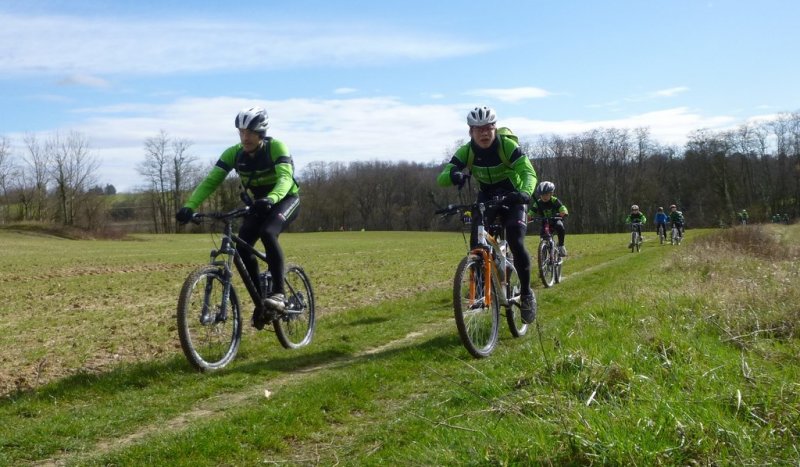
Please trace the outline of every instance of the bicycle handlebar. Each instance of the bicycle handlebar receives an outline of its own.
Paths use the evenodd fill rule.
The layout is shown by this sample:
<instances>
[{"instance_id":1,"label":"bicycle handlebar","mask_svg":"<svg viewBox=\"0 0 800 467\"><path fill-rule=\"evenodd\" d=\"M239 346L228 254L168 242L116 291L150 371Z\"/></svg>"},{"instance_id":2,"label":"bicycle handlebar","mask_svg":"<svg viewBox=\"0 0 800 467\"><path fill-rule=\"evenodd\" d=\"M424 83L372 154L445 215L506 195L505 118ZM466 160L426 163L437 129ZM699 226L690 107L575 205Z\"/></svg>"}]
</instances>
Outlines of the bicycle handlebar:
<instances>
[{"instance_id":1,"label":"bicycle handlebar","mask_svg":"<svg viewBox=\"0 0 800 467\"><path fill-rule=\"evenodd\" d=\"M547 217L531 217L529 221L529 222L540 221L565 221L567 217L557 216L551 216Z\"/></svg>"},{"instance_id":2,"label":"bicycle handlebar","mask_svg":"<svg viewBox=\"0 0 800 467\"><path fill-rule=\"evenodd\" d=\"M210 218L214 220L221 220L226 222L232 219L245 216L250 212L250 206L243 206L245 207L240 207L227 212L210 212L204 213L198 212L193 214L192 218L192 222L199 224L202 218Z\"/></svg>"},{"instance_id":3,"label":"bicycle handlebar","mask_svg":"<svg viewBox=\"0 0 800 467\"><path fill-rule=\"evenodd\" d=\"M481 202L477 202L470 204L451 204L444 208L437 209L434 214L448 216L460 213L461 212L472 209L477 209L482 203L486 209L488 208L506 205L502 202L507 198L504 196L497 196L492 199Z\"/></svg>"}]
</instances>

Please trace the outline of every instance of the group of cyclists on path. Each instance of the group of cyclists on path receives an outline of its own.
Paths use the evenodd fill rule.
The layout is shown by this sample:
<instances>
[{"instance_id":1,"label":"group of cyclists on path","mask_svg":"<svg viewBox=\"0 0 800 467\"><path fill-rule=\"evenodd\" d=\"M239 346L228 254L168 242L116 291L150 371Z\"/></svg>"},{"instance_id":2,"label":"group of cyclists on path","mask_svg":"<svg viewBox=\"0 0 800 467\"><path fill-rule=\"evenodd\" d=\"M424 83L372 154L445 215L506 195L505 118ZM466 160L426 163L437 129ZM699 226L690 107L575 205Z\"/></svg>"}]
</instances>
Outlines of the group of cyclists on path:
<instances>
[{"instance_id":1,"label":"group of cyclists on path","mask_svg":"<svg viewBox=\"0 0 800 467\"><path fill-rule=\"evenodd\" d=\"M534 322L537 314L537 302L531 286L531 258L524 244L529 219L539 219L550 224L557 234L559 255L566 256L564 219L568 216L568 209L555 195L555 183L548 181L538 183L536 172L527 156L522 151L516 138L503 128L497 129L497 116L494 110L486 106L473 108L467 115L470 141L458 148L437 178L438 185L462 187L472 179L478 182L477 203L500 199L498 205L485 211L486 222L493 222L499 215L506 232L506 239L513 256L521 287L520 301L521 319L528 324ZM258 106L239 111L235 118L235 126L239 133L239 142L223 151L216 164L195 189L175 217L179 223L185 224L193 220L195 211L217 188L233 169L239 175L242 201L252 210L240 227L239 236L253 247L259 238L265 246L269 271L274 279L274 288L253 311L252 325L258 329L264 328L269 310L280 311L285 307L284 284L283 280L285 261L278 237L298 215L300 205L299 186L294 177L294 165L288 146L267 134L269 123L267 112ZM665 227L668 219L683 231L683 214L672 204L668 218L661 208L656 216L657 228ZM259 273L257 260L241 248L237 247L251 279L257 280ZM477 226L483 223L479 213L475 213L471 223L470 248L477 246ZM625 222L643 224L648 220L634 204Z\"/></svg>"},{"instance_id":2,"label":"group of cyclists on path","mask_svg":"<svg viewBox=\"0 0 800 467\"><path fill-rule=\"evenodd\" d=\"M663 207L658 207L654 220L657 235L661 231L666 238L667 226L668 222L672 224L672 227L677 228L680 237L682 238L684 234L684 217L682 212L674 204L669 207L670 213L665 213ZM641 238L642 233L642 227L647 221L647 217L640 209L638 205L635 204L631 206L631 211L625 219L625 223L633 225Z\"/></svg>"}]
</instances>

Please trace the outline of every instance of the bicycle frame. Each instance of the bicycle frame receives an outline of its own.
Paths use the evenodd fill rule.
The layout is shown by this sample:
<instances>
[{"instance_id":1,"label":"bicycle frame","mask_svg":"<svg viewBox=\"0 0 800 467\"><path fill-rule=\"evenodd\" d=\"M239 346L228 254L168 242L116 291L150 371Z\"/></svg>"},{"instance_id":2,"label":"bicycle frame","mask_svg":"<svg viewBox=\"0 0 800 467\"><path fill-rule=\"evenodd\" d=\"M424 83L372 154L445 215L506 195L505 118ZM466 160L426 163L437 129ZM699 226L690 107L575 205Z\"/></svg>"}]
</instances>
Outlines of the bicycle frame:
<instances>
[{"instance_id":1,"label":"bicycle frame","mask_svg":"<svg viewBox=\"0 0 800 467\"><path fill-rule=\"evenodd\" d=\"M485 225L481 224L478 228L478 245L468 253L481 257L483 261L485 303L491 303L492 297L492 282L498 290L500 306L509 306L509 300L506 294L506 278L505 269L510 263L501 244L504 240L504 229L501 225L495 224L491 225L487 231ZM481 212L482 221L485 222L485 211L486 207L484 203L479 203L478 208ZM471 284L470 297L475 296Z\"/></svg>"},{"instance_id":2,"label":"bicycle frame","mask_svg":"<svg viewBox=\"0 0 800 467\"><path fill-rule=\"evenodd\" d=\"M227 314L227 299L230 294L232 274L232 265L235 267L254 303L260 303L262 298L261 292L251 279L237 248L240 247L253 254L266 263L266 255L250 245L232 232L232 219L246 213L247 209L242 208L221 219L224 225L221 243L219 249L212 249L210 253L210 264L222 267L225 284L223 292L224 299L220 317L224 319ZM216 260L219 255L228 255L224 261Z\"/></svg>"},{"instance_id":3,"label":"bicycle frame","mask_svg":"<svg viewBox=\"0 0 800 467\"><path fill-rule=\"evenodd\" d=\"M507 253L507 247L503 247L505 229L501 224L495 224L489 225L487 230L485 213L488 206L485 202L476 204L450 205L435 212L447 216L464 212L470 209L477 208L481 214L481 224L477 226L478 236L476 247L469 250L467 254L478 256L482 259L484 278L484 297L476 297L475 281L470 281L470 288L469 292L471 301L483 298L487 304L492 302L492 283L496 286L498 290L500 305L506 307L515 303L513 297L509 298L506 293L507 278L505 269L509 267L516 271ZM496 206L499 200L491 200L487 203Z\"/></svg>"}]
</instances>

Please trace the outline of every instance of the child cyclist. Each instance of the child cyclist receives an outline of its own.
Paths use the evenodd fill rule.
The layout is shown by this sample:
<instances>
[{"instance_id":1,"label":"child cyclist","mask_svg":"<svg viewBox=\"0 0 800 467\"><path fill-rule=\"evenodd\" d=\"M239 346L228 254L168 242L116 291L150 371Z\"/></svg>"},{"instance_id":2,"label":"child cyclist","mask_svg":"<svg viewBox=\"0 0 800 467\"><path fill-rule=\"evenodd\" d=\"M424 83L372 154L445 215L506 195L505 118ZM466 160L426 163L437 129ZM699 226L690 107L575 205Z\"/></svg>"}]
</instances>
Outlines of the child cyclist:
<instances>
[{"instance_id":1,"label":"child cyclist","mask_svg":"<svg viewBox=\"0 0 800 467\"><path fill-rule=\"evenodd\" d=\"M647 219L645 215L640 210L638 205L635 204L631 206L631 213L626 217L625 222L627 224L634 224L638 233L641 239L642 236L641 226L646 223ZM630 243L629 248L634 245Z\"/></svg>"},{"instance_id":2,"label":"child cyclist","mask_svg":"<svg viewBox=\"0 0 800 467\"><path fill-rule=\"evenodd\" d=\"M551 222L551 226L555 229L558 240L558 248L560 256L567 257L567 252L565 246L565 228L562 220L568 215L568 209L558 198L553 195L555 188L555 183L548 181L543 181L538 186L536 192L538 199L531 205L531 211L536 217L547 218L559 218L557 221ZM544 219L542 222L542 234L544 231L544 223L550 220Z\"/></svg>"},{"instance_id":3,"label":"child cyclist","mask_svg":"<svg viewBox=\"0 0 800 467\"><path fill-rule=\"evenodd\" d=\"M681 211L678 210L676 205L670 205L670 211L669 218L672 223L672 225L678 229L681 239L684 235L684 217Z\"/></svg>"},{"instance_id":4,"label":"child cyclist","mask_svg":"<svg viewBox=\"0 0 800 467\"><path fill-rule=\"evenodd\" d=\"M663 232L663 234L666 238L667 227L667 223L670 217L664 212L664 207L658 207L658 209L654 219L655 224L657 233Z\"/></svg>"}]
</instances>

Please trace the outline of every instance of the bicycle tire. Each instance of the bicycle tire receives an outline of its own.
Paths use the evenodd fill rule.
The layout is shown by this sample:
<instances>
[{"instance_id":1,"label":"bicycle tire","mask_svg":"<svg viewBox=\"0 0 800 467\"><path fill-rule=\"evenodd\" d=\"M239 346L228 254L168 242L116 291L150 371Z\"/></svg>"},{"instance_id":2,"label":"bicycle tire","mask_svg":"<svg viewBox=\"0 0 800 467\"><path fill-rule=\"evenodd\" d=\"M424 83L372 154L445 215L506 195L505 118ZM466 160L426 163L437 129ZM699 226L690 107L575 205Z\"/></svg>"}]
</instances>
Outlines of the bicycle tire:
<instances>
[{"instance_id":1,"label":"bicycle tire","mask_svg":"<svg viewBox=\"0 0 800 467\"><path fill-rule=\"evenodd\" d=\"M273 326L279 341L284 348L293 349L305 346L312 341L315 328L315 299L310 280L302 267L294 264L288 264L284 277L284 291L286 299L286 310L278 315L273 321Z\"/></svg>"},{"instance_id":2,"label":"bicycle tire","mask_svg":"<svg viewBox=\"0 0 800 467\"><path fill-rule=\"evenodd\" d=\"M538 252L538 266L540 279L546 288L552 287L555 282L554 271L554 262L552 258L552 240L542 240L539 245Z\"/></svg>"},{"instance_id":3,"label":"bicycle tire","mask_svg":"<svg viewBox=\"0 0 800 467\"><path fill-rule=\"evenodd\" d=\"M635 252L635 250L637 243L636 233L634 230L631 234L631 241L630 245L631 253Z\"/></svg>"},{"instance_id":4,"label":"bicycle tire","mask_svg":"<svg viewBox=\"0 0 800 467\"><path fill-rule=\"evenodd\" d=\"M516 338L524 336L527 332L528 324L521 320L521 285L518 274L513 266L510 263L506 268L506 295L508 303L505 307L505 314L507 322L511 335ZM513 261L509 256L508 261Z\"/></svg>"},{"instance_id":5,"label":"bicycle tire","mask_svg":"<svg viewBox=\"0 0 800 467\"><path fill-rule=\"evenodd\" d=\"M454 279L453 297L454 303L454 316L461 341L470 354L477 358L483 358L489 356L495 348L497 343L499 330L499 306L498 297L493 282L491 293L492 299L489 305L485 304L483 260L479 257L474 255L467 255L458 265Z\"/></svg>"},{"instance_id":6,"label":"bicycle tire","mask_svg":"<svg viewBox=\"0 0 800 467\"><path fill-rule=\"evenodd\" d=\"M204 265L191 272L185 280L180 293L177 309L177 321L180 343L184 354L191 365L199 371L217 370L223 368L235 358L241 340L242 324L239 302L234 288L231 286L227 306L227 316L222 319L219 315L222 305L224 287L226 282L222 269L213 265Z\"/></svg>"}]
</instances>

